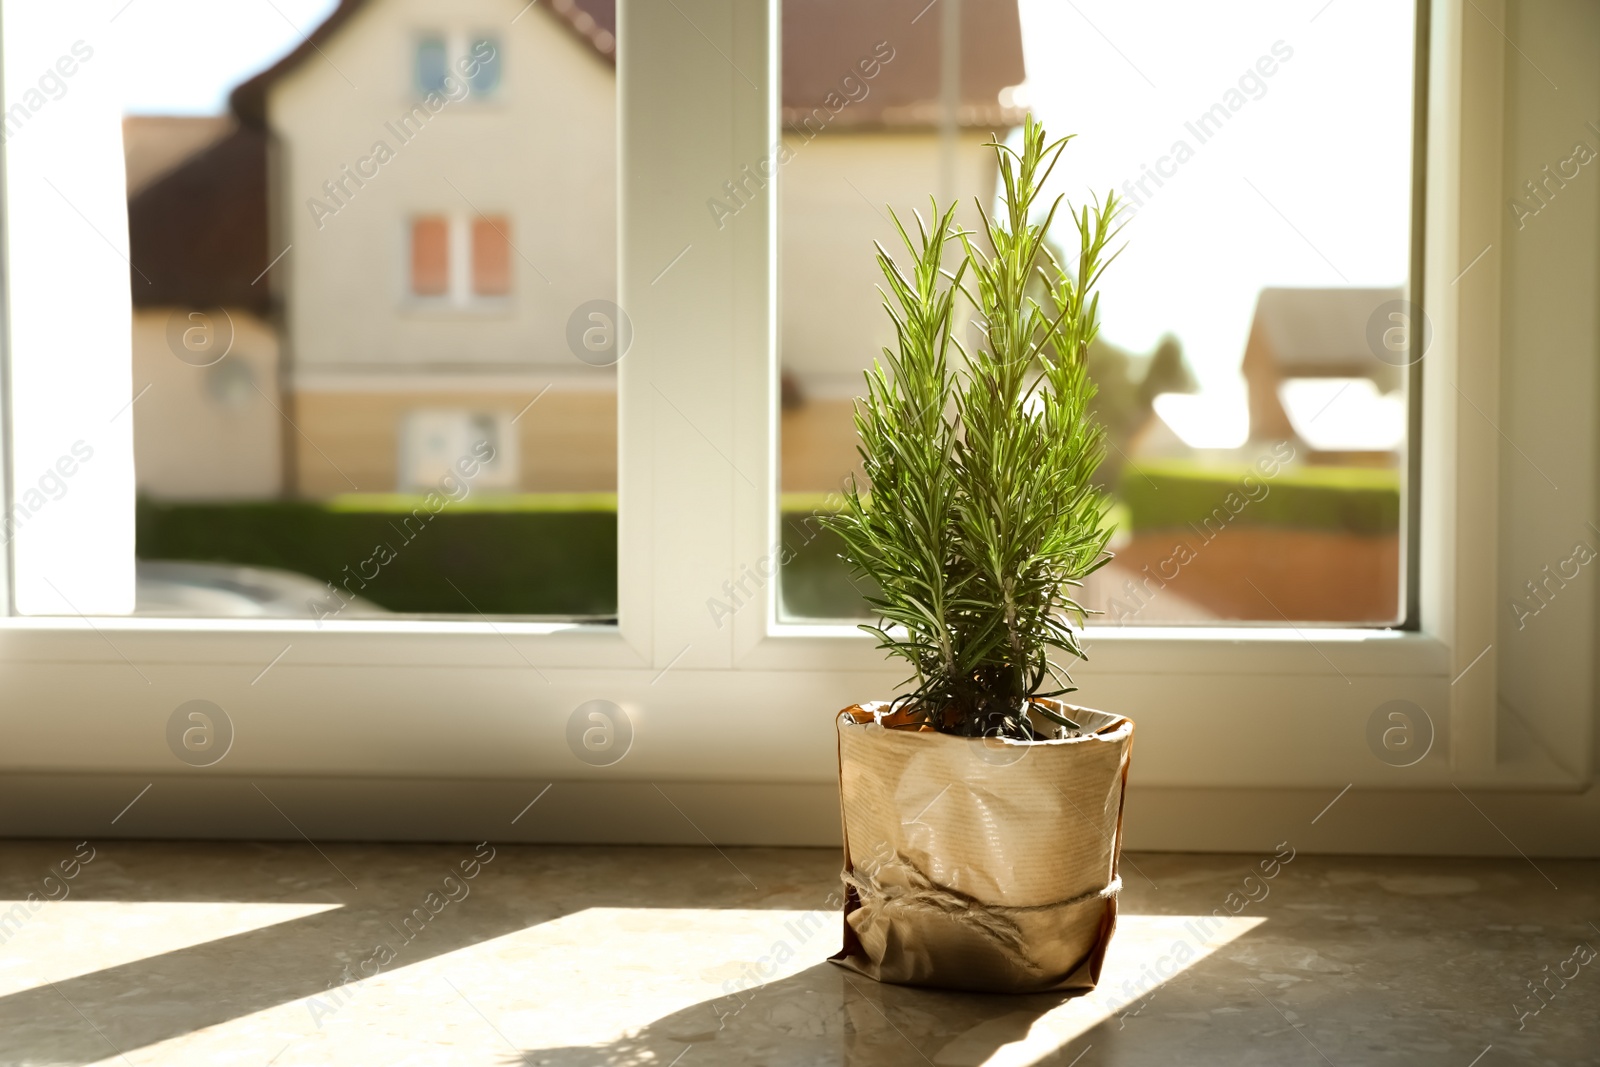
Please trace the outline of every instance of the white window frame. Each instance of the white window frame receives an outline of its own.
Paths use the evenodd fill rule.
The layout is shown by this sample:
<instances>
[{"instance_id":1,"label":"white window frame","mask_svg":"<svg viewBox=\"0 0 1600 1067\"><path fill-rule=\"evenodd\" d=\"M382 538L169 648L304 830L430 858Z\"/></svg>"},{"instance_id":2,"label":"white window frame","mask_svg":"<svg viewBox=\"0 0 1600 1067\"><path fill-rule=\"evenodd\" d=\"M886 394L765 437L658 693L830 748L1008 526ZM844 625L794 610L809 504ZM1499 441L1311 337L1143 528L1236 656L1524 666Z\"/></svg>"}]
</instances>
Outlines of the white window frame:
<instances>
[{"instance_id":1,"label":"white window frame","mask_svg":"<svg viewBox=\"0 0 1600 1067\"><path fill-rule=\"evenodd\" d=\"M853 701L892 695L902 676L863 635L842 627L779 625L769 580L759 601L718 626L706 604L747 567L766 572L778 536L775 187L770 186L719 234L703 205L742 164L761 159L779 139L777 1L684 0L668 5L621 0L618 62L621 154L620 301L633 320L635 343L619 367L619 622L615 627L521 622L192 620L7 616L0 619L0 682L11 706L36 710L7 737L0 771L100 775L176 774L161 728L177 704L202 697L226 707L239 726L235 751L210 774L242 780L271 775L320 778L832 784L836 769L831 713ZM1504 63L1501 39L1460 0L1438 0L1431 17L1425 293L1435 335L1424 365L1420 553L1420 630L1130 629L1091 633L1092 662L1076 670L1083 702L1128 713L1140 724L1136 784L1166 787L1576 788L1590 775L1589 742L1565 766L1537 753L1507 755L1497 746L1500 597L1483 576L1497 573L1499 436L1490 425L1500 414L1499 263L1493 256L1455 283L1463 264L1501 232L1500 155L1499 83L1482 73ZM1366 719L1379 704L1400 697L1428 709L1438 733L1431 756L1403 773L1377 760L1364 743ZM593 768L573 757L564 738L570 712L595 697L617 701L635 721L634 750L613 767ZM1574 709L1559 721L1588 739L1592 682L1585 658L1563 682ZM1593 485L1595 457L1574 449L1555 475ZM25 210L36 190L10 189L8 211Z\"/></svg>"}]
</instances>

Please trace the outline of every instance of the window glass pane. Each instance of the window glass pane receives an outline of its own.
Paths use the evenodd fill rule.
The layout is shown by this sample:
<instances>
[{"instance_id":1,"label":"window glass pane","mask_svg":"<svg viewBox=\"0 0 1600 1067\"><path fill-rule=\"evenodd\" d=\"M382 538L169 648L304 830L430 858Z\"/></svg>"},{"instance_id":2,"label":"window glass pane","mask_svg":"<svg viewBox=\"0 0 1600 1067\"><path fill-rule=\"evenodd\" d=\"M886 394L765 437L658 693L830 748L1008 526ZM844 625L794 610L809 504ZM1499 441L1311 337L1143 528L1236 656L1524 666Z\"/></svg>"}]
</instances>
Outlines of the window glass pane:
<instances>
[{"instance_id":1,"label":"window glass pane","mask_svg":"<svg viewBox=\"0 0 1600 1067\"><path fill-rule=\"evenodd\" d=\"M421 39L417 44L415 58L416 87L423 93L441 92L445 89L448 72L448 59L446 43L442 37L431 36Z\"/></svg>"},{"instance_id":2,"label":"window glass pane","mask_svg":"<svg viewBox=\"0 0 1600 1067\"><path fill-rule=\"evenodd\" d=\"M487 216L473 219L472 225L473 271L473 292L481 296L504 296L511 291L511 263L510 222L505 216Z\"/></svg>"},{"instance_id":3,"label":"window glass pane","mask_svg":"<svg viewBox=\"0 0 1600 1067\"><path fill-rule=\"evenodd\" d=\"M281 0L276 5L129 6L114 24L130 52L150 59L123 71L134 297L134 418L140 613L335 618L403 613L608 618L616 613L616 367L627 350L583 343L596 315L618 330L615 19L607 4L535 5L522 14L490 0L422 5ZM514 82L501 81L496 56L509 47L529 64ZM201 71L182 66L184 55L219 56ZM494 108L471 107L473 92L492 90Z\"/></svg>"},{"instance_id":4,"label":"window glass pane","mask_svg":"<svg viewBox=\"0 0 1600 1067\"><path fill-rule=\"evenodd\" d=\"M501 76L500 38L496 36L481 36L474 40L464 68L467 74L473 92L484 95L491 94L499 87Z\"/></svg>"},{"instance_id":5,"label":"window glass pane","mask_svg":"<svg viewBox=\"0 0 1600 1067\"><path fill-rule=\"evenodd\" d=\"M872 241L902 251L888 212L928 214L928 196L961 200L960 225L981 228L974 205L998 199L991 134L1014 144L1027 109L1055 136L1075 134L1047 190L1080 204L1111 191L1126 201L1126 250L1101 281L1101 334L1088 356L1111 449L1097 477L1114 499L1115 561L1092 577L1084 595L1106 625L1239 622L1391 624L1402 618L1400 522L1407 419L1406 364L1417 356L1409 293L1415 6L1370 0L1333 4L1315 18L1260 0L1218 6L1169 1L1132 7L1104 0L967 0L910 22L891 4L880 10L818 1L786 10L781 300L781 530L790 550L781 585L781 618L860 618L864 602L814 514L838 506L840 483L857 470L851 400L862 391L861 372L895 336L879 299ZM1067 263L1077 235L1064 214L1051 232ZM969 307L960 337L970 347L984 342Z\"/></svg>"},{"instance_id":6,"label":"window glass pane","mask_svg":"<svg viewBox=\"0 0 1600 1067\"><path fill-rule=\"evenodd\" d=\"M449 288L449 224L447 219L438 216L417 219L411 225L411 291L415 296L445 295Z\"/></svg>"}]
</instances>

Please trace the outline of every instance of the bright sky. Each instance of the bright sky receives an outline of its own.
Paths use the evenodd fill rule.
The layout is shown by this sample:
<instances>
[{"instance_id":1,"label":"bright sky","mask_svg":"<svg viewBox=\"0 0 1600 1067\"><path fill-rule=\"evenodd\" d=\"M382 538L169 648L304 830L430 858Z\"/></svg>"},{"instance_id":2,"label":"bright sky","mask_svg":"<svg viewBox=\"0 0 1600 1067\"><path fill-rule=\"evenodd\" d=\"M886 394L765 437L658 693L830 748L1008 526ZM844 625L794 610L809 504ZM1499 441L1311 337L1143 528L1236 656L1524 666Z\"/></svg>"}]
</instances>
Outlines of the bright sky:
<instances>
[{"instance_id":1,"label":"bright sky","mask_svg":"<svg viewBox=\"0 0 1600 1067\"><path fill-rule=\"evenodd\" d=\"M135 114L215 114L223 111L231 87L260 71L294 47L332 11L338 0L132 0L117 16L110 31L130 59L123 62L124 111Z\"/></svg>"},{"instance_id":2,"label":"bright sky","mask_svg":"<svg viewBox=\"0 0 1600 1067\"><path fill-rule=\"evenodd\" d=\"M1026 100L1052 135L1077 134L1056 174L1066 176L1056 189L1076 200L1138 178L1183 139L1195 153L1149 198L1124 232L1129 248L1104 276L1103 336L1135 351L1148 351L1164 331L1180 336L1212 409L1243 409L1238 371L1257 293L1264 286L1388 286L1404 282L1408 258L1413 5L1387 0L1231 0L1226 4L1163 0L1128 5L1124 0L1020 0L1027 70ZM1247 94L1245 104L1205 143L1185 127L1217 102L1278 43L1293 55Z\"/></svg>"}]
</instances>

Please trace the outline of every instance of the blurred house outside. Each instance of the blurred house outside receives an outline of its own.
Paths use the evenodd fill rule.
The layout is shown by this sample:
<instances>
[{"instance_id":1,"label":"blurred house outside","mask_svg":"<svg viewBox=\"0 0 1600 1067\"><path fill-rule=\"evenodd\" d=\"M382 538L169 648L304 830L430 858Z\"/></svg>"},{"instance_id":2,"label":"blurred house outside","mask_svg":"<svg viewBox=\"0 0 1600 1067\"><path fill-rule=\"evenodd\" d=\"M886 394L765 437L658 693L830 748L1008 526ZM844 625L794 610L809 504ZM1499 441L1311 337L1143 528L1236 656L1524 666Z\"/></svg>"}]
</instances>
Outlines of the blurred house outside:
<instances>
[{"instance_id":1,"label":"blurred house outside","mask_svg":"<svg viewBox=\"0 0 1600 1067\"><path fill-rule=\"evenodd\" d=\"M262 134L221 118L131 117L123 122L128 171L130 246L132 250L133 357L136 469L141 493L177 499L274 497L283 487L283 420L274 407L280 395L280 343L266 283L252 284L267 259L267 141Z\"/></svg>"},{"instance_id":2,"label":"blurred house outside","mask_svg":"<svg viewBox=\"0 0 1600 1067\"><path fill-rule=\"evenodd\" d=\"M1157 419L1149 419L1118 482L1129 529L1119 540L1116 559L1090 580L1085 601L1115 624L1267 618L1345 622L1387 621L1400 616L1400 456L1405 434L1404 344L1384 349L1382 331L1410 327L1387 316L1403 295L1398 288L1266 288L1259 293L1241 367L1248 391L1248 443L1230 455L1188 456Z\"/></svg>"},{"instance_id":3,"label":"blurred house outside","mask_svg":"<svg viewBox=\"0 0 1600 1067\"><path fill-rule=\"evenodd\" d=\"M1396 403L1386 412L1374 398L1399 397L1404 381L1404 333L1409 327L1398 310L1394 323L1382 311L1401 302L1400 288L1268 288L1260 292L1242 363L1249 399L1250 439L1256 441L1291 440L1301 447L1312 462L1392 465L1404 428L1392 421L1401 409ZM1402 340L1390 362L1378 357L1384 334L1400 334ZM1319 382L1330 384L1324 389L1305 388ZM1369 330L1378 333L1378 345L1369 336Z\"/></svg>"},{"instance_id":4,"label":"blurred house outside","mask_svg":"<svg viewBox=\"0 0 1600 1067\"><path fill-rule=\"evenodd\" d=\"M234 91L229 119L131 118L127 120L137 387L154 383L135 408L140 493L169 501L407 491L429 483L428 443L486 434L500 458L478 487L527 492L610 492L616 485L616 374L577 359L567 341L568 319L581 304L617 296L615 9L613 0L561 0L528 8L513 0L467 0L444 7L419 0L346 0L299 48ZM862 369L891 338L878 298L871 240L892 241L885 204L909 212L943 183L966 204L992 196L996 177L987 140L1005 137L1022 113L1001 101L1024 77L1016 0L971 0L963 6L962 99L953 159L941 146L939 19L908 20L900 5L862 5L842 0L794 0L785 7L781 360L796 401L783 411L783 488L828 491L855 462L851 403ZM732 187L708 191L708 231L738 224L737 173ZM436 115L418 105L429 90L444 96Z\"/></svg>"},{"instance_id":5,"label":"blurred house outside","mask_svg":"<svg viewBox=\"0 0 1600 1067\"><path fill-rule=\"evenodd\" d=\"M123 129L128 193L131 200L156 179L164 176L196 153L220 140L234 129L233 121L227 116L172 116L143 115L126 118Z\"/></svg>"}]
</instances>

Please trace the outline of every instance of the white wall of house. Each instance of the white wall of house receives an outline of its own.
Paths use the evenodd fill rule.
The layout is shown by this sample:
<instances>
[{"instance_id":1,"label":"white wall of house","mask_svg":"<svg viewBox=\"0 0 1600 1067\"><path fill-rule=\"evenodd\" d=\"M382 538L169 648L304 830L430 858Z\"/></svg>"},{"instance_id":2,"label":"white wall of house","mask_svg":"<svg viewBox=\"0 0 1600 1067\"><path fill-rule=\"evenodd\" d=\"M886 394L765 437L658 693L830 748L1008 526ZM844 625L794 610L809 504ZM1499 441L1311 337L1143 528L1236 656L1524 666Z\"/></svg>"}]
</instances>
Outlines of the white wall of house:
<instances>
[{"instance_id":1,"label":"white wall of house","mask_svg":"<svg viewBox=\"0 0 1600 1067\"><path fill-rule=\"evenodd\" d=\"M320 373L371 369L420 371L551 367L579 375L610 376L577 361L566 344L567 319L577 306L592 299L614 299L616 288L616 79L613 67L543 9L513 20L522 4L508 0L379 0L370 4L273 88L268 99L268 119L281 153L275 230L281 244L294 246L283 262L288 334L297 382ZM457 305L413 301L408 294L409 219L439 213L469 223L478 212L510 217L513 287L510 298ZM452 66L475 36L492 33L500 41L501 82L495 93L449 102L405 143L390 127L421 101L414 85L414 53L420 35L438 32L452 41ZM346 179L350 193L336 213L317 219L308 204L313 199L334 207L323 186L374 153L381 141L395 154L359 187Z\"/></svg>"},{"instance_id":2,"label":"white wall of house","mask_svg":"<svg viewBox=\"0 0 1600 1067\"><path fill-rule=\"evenodd\" d=\"M266 109L274 140L273 250L290 249L269 277L282 303L288 373L300 431L317 447L288 442L298 458L286 481L298 492L320 495L352 489L394 489L403 415L392 395L478 395L477 411L499 410L493 396L512 375L517 411L551 379L570 390L612 392L616 374L575 358L567 334L573 311L589 301L615 299L617 284L617 97L615 68L546 9L522 10L521 0L373 0L270 89ZM785 135L792 157L782 167L780 363L820 405L806 411L808 433L796 426L784 483L792 488L832 486L854 460L849 399L860 391L860 374L894 336L880 302L873 240L901 253L887 210L928 212L926 196L945 185L945 159L936 130L834 127L811 140ZM492 93L449 100L430 116L414 81L417 43L432 34L448 40L453 66L480 36L498 39L500 83ZM470 299L465 239L478 213L510 219L512 293L506 298ZM409 293L410 222L425 214L451 218L454 298L417 299ZM987 129L960 131L953 170L964 225L978 225L973 199L993 200L995 169ZM563 417L557 395L516 428L522 437L559 425L571 438L568 456L615 452L614 413L581 420L581 435ZM214 494L176 471L145 479L187 496ZM265 482L254 473L227 482L220 492L248 495ZM612 477L583 475L582 488L608 489ZM398 129L419 102L426 120Z\"/></svg>"},{"instance_id":3,"label":"white wall of house","mask_svg":"<svg viewBox=\"0 0 1600 1067\"><path fill-rule=\"evenodd\" d=\"M797 377L805 394L824 397L853 396L861 389L861 373L894 337L877 288L883 281L872 244L876 240L904 263L904 248L888 214L891 206L911 229L915 210L929 217L929 198L941 185L940 137L932 130L875 130L825 132L809 142L789 135L785 143L795 155L780 170L780 364ZM980 224L972 201L980 197L986 207L993 201L997 173L987 131L962 130L956 152L955 189L963 206L957 219L969 228Z\"/></svg>"},{"instance_id":4,"label":"white wall of house","mask_svg":"<svg viewBox=\"0 0 1600 1067\"><path fill-rule=\"evenodd\" d=\"M581 376L590 371L567 350L566 320L579 303L614 297L616 232L616 90L614 69L545 12L536 10L510 24L519 4L504 0L466 0L444 7L421 0L381 0L366 7L344 29L273 89L268 116L282 153L279 233L294 249L286 259L288 326L297 382L311 385L319 372L523 367L556 368ZM794 156L782 169L782 364L824 396L855 391L861 371L893 336L878 297L872 240L899 247L884 205L927 212L923 197L941 186L941 151L935 131L829 130L812 141L786 137ZM460 307L425 304L406 298L407 221L416 214L441 212L469 221L475 210L512 217L514 292L511 300ZM419 34L436 31L463 42L486 28L500 34L503 80L495 96L450 103L407 145L386 128L414 104L412 55ZM957 149L956 187L964 204L994 195L994 166L986 131L964 130ZM369 154L380 139L395 149L395 157L319 226L308 201L335 206L322 187ZM969 205L962 221L977 222Z\"/></svg>"},{"instance_id":5,"label":"white wall of house","mask_svg":"<svg viewBox=\"0 0 1600 1067\"><path fill-rule=\"evenodd\" d=\"M175 354L169 338L175 316L185 327L190 309L135 308L133 319L133 390L137 397L132 406L136 478L139 492L161 500L246 499L274 496L281 490L283 420L272 406L278 402L278 338L268 323L241 309L227 309L233 341L225 356L209 366L184 361Z\"/></svg>"}]
</instances>

